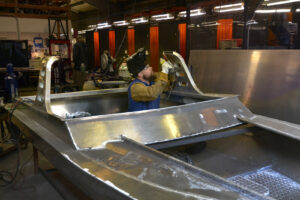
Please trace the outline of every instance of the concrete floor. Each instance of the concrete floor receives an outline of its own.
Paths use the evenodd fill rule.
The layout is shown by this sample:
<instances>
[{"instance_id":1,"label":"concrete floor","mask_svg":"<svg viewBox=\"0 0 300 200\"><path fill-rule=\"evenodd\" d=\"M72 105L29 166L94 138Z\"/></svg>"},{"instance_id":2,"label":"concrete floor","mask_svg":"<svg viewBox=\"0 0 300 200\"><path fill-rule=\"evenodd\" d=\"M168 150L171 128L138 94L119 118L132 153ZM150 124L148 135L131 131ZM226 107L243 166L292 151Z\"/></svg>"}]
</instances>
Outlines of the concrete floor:
<instances>
[{"instance_id":1,"label":"concrete floor","mask_svg":"<svg viewBox=\"0 0 300 200\"><path fill-rule=\"evenodd\" d=\"M34 174L33 149L32 145L29 143L27 148L21 150L20 157L20 170L18 174L17 178L13 184L9 186L4 188L0 187L0 200L41 200L39 199L48 200L54 200L72 199L89 200L89 198L79 190L72 184L62 176L59 172L55 171L47 173L59 188L59 191L55 189L41 172ZM0 170L9 171L13 173L15 172L17 161L17 150L14 151L1 157L0 158ZM54 169L50 162L39 152L39 168L44 169L42 170ZM30 96L36 94L35 88L27 88L20 91L20 96ZM1 138L0 140L0 146L1 144ZM4 184L1 181L0 184ZM7 129L4 130L7 132Z\"/></svg>"},{"instance_id":2,"label":"concrete floor","mask_svg":"<svg viewBox=\"0 0 300 200\"><path fill-rule=\"evenodd\" d=\"M27 148L23 150L21 150L21 154L20 171L14 184L8 187L4 188L0 188L0 199L11 200L37 200L41 199L46 200L64 200L41 173L34 175L34 169L32 152L32 146L29 144ZM0 170L5 170L14 171L16 167L17 155L17 150L8 154L0 158ZM51 164L39 153L39 166L44 169L52 168Z\"/></svg>"}]
</instances>

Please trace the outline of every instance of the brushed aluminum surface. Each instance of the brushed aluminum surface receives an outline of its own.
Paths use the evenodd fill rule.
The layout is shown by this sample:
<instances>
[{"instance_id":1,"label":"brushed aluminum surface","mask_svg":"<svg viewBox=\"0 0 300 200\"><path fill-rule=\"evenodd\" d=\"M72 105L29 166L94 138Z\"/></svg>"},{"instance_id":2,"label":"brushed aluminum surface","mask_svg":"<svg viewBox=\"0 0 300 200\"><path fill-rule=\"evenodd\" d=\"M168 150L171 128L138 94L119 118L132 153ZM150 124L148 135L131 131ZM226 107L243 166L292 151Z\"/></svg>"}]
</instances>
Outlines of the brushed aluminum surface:
<instances>
[{"instance_id":1,"label":"brushed aluminum surface","mask_svg":"<svg viewBox=\"0 0 300 200\"><path fill-rule=\"evenodd\" d=\"M255 116L235 97L230 97L207 101L190 103L152 110L127 113L124 102L119 105L117 99L124 99L126 93L124 89L97 92L77 93L53 95L53 100L49 92L51 110L37 105L25 104L24 108L17 109L13 114L13 122L23 128L26 127L33 138L34 145L61 171L73 182L93 198L99 198L100 194L115 199L273 199L248 189L234 184L213 174L180 161L152 149L144 145L159 142L177 140L209 134L243 124L238 118L251 119ZM91 111L94 116L66 119L64 114L75 111ZM192 93L197 96L202 94ZM101 102L106 102L102 106Z\"/></svg>"},{"instance_id":2,"label":"brushed aluminum surface","mask_svg":"<svg viewBox=\"0 0 300 200\"><path fill-rule=\"evenodd\" d=\"M34 110L24 108L15 110L13 122L20 127L23 127L23 131L28 132L33 139L33 143L51 162L56 167L73 183L77 186L93 199L103 198L116 199L231 199L271 199L255 192L236 185L220 177L199 168L195 167L123 137L118 140L108 141L104 144L102 149L78 151L73 148L71 144L60 136L63 132L58 125L53 126L53 122L40 114ZM32 118L23 117L30 115Z\"/></svg>"},{"instance_id":3,"label":"brushed aluminum surface","mask_svg":"<svg viewBox=\"0 0 300 200\"><path fill-rule=\"evenodd\" d=\"M100 148L105 141L117 138L121 135L123 135L144 144L152 144L170 140L174 140L203 134L240 125L243 123L235 118L239 115L252 118L253 114L241 104L237 97L232 97L220 99L171 107L145 111L134 112L95 116L66 120L65 122L68 128L70 136L71 136L77 149Z\"/></svg>"},{"instance_id":4,"label":"brushed aluminum surface","mask_svg":"<svg viewBox=\"0 0 300 200\"><path fill-rule=\"evenodd\" d=\"M182 95L183 92L187 95L191 95L195 94L199 97L197 98L208 99L214 99L229 96L228 94L214 93L203 93L197 86L193 79L188 67L185 62L183 57L178 53L173 51L164 51L163 54L168 60L168 61L172 63L173 68L170 71L169 77L171 77L171 81L172 87L170 92L169 93L173 95Z\"/></svg>"},{"instance_id":5,"label":"brushed aluminum surface","mask_svg":"<svg viewBox=\"0 0 300 200\"><path fill-rule=\"evenodd\" d=\"M192 65L192 75L197 85L203 92L216 93L226 93L240 95L241 102L254 113L294 123L300 124L300 118L298 117L300 112L300 50L191 50L189 64Z\"/></svg>"},{"instance_id":6,"label":"brushed aluminum surface","mask_svg":"<svg viewBox=\"0 0 300 200\"><path fill-rule=\"evenodd\" d=\"M294 124L284 121L271 118L263 116L257 115L255 115L250 118L238 116L240 117L237 118L246 123L252 124L265 129L294 139L300 141L300 126L296 124Z\"/></svg>"}]
</instances>

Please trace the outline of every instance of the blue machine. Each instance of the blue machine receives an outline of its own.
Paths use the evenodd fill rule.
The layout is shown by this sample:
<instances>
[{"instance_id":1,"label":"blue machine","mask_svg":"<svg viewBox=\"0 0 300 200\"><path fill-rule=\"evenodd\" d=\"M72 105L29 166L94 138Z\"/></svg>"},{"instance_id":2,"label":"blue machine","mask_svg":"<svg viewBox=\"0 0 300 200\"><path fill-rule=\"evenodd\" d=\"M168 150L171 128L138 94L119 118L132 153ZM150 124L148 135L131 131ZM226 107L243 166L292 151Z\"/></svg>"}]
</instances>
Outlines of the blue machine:
<instances>
[{"instance_id":1,"label":"blue machine","mask_svg":"<svg viewBox=\"0 0 300 200\"><path fill-rule=\"evenodd\" d=\"M13 64L9 63L8 65L7 63L7 73L4 79L5 80L5 84L6 102L11 102L14 98L18 97L18 84L15 73L14 72L13 68Z\"/></svg>"}]
</instances>

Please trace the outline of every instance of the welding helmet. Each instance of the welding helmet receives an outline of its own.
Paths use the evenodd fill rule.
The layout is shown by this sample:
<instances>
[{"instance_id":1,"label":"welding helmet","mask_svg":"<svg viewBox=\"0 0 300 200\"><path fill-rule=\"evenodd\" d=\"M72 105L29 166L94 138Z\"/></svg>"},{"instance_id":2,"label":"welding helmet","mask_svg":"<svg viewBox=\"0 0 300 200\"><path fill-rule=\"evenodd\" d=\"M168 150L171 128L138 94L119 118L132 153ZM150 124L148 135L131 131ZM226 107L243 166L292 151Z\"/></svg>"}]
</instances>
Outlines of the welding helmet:
<instances>
[{"instance_id":1,"label":"welding helmet","mask_svg":"<svg viewBox=\"0 0 300 200\"><path fill-rule=\"evenodd\" d=\"M129 72L133 74L133 77L137 77L138 73L145 69L146 65L146 53L145 48L141 48L126 60Z\"/></svg>"}]
</instances>

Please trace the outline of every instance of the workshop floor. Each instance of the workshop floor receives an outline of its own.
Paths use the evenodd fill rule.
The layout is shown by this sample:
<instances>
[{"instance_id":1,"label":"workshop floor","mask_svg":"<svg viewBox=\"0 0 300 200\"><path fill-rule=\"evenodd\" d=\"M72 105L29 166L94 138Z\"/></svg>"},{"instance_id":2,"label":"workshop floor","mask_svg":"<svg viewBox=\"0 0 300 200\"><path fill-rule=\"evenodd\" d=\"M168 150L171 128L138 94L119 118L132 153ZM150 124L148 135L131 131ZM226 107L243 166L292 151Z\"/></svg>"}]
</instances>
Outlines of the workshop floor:
<instances>
[{"instance_id":1,"label":"workshop floor","mask_svg":"<svg viewBox=\"0 0 300 200\"><path fill-rule=\"evenodd\" d=\"M32 152L32 146L29 144L27 148L23 150L21 150L21 154L20 171L14 184L9 187L5 188L0 188L0 199L11 200L37 200L41 199L46 200L61 200L63 199L47 180L41 173L34 175L34 169ZM17 151L14 151L0 158L0 170L10 170L14 171L16 167L17 155ZM52 168L51 164L39 153L39 166L44 169Z\"/></svg>"}]
</instances>

